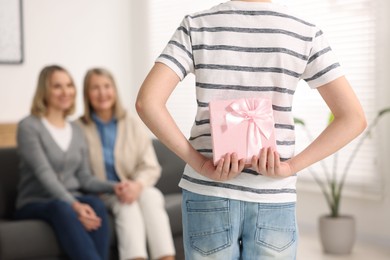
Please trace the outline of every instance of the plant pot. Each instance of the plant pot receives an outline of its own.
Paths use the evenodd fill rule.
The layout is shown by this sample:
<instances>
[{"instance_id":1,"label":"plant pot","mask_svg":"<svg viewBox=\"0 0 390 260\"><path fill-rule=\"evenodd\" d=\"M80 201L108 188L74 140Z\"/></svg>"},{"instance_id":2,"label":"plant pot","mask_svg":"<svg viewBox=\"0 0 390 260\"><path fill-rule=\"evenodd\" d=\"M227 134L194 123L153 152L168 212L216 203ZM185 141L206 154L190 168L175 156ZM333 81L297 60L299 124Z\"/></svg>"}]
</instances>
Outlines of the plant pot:
<instances>
[{"instance_id":1,"label":"plant pot","mask_svg":"<svg viewBox=\"0 0 390 260\"><path fill-rule=\"evenodd\" d=\"M324 253L329 254L350 254L352 250L355 240L355 220L353 216L343 216L335 217L325 216L321 216L319 220L319 230L320 238L322 245Z\"/></svg>"}]
</instances>

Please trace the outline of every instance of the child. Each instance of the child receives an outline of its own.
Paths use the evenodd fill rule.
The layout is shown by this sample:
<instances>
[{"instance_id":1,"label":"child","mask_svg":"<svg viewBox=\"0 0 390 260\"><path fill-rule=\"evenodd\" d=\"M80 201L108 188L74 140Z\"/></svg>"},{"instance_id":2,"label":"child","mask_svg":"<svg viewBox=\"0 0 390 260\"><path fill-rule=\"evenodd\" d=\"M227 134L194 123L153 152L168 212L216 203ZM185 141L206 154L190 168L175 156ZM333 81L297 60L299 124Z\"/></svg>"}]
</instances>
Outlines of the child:
<instances>
[{"instance_id":1,"label":"child","mask_svg":"<svg viewBox=\"0 0 390 260\"><path fill-rule=\"evenodd\" d=\"M187 163L180 185L183 189L183 213L184 243L186 259L295 259L298 239L295 213L297 172L332 154L352 140L363 131L366 125L364 113L350 85L344 76L321 30L314 25L293 14L287 7L275 4L270 1L243 1L229 1L202 12L185 17L142 85L136 103L136 109L145 123L158 138ZM235 154L226 154L217 165L213 166L208 104L211 100L262 97L272 99L277 150L262 148L258 156L253 156L249 170L242 159ZM317 89L335 117L334 121L324 130L316 140L300 153L294 156L294 127L292 111L293 94L300 79L304 79L312 88ZM198 106L195 122L192 128L190 141L186 140L166 108L165 103L176 86L189 72L196 75L196 95Z\"/></svg>"}]
</instances>

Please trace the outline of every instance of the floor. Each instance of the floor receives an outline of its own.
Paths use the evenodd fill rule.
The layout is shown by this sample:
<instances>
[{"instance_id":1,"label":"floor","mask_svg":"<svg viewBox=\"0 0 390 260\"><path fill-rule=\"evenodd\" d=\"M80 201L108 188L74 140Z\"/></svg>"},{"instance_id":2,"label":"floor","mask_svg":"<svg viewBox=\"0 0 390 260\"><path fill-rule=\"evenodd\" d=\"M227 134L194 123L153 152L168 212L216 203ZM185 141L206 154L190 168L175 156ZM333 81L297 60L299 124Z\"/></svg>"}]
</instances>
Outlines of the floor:
<instances>
[{"instance_id":1,"label":"floor","mask_svg":"<svg viewBox=\"0 0 390 260\"><path fill-rule=\"evenodd\" d=\"M322 251L318 236L316 234L312 234L300 233L300 240L298 248L297 260L390 260L390 248L385 248L357 242L354 246L352 253L350 255L338 256L323 254Z\"/></svg>"},{"instance_id":2,"label":"floor","mask_svg":"<svg viewBox=\"0 0 390 260\"><path fill-rule=\"evenodd\" d=\"M297 260L390 260L390 248L386 248L360 243L362 242L357 242L354 246L352 253L349 255L345 255L339 256L323 254L321 246L317 234L307 233L301 232L300 237L297 256ZM178 260L184 260L184 256L179 256L181 257L177 257Z\"/></svg>"}]
</instances>

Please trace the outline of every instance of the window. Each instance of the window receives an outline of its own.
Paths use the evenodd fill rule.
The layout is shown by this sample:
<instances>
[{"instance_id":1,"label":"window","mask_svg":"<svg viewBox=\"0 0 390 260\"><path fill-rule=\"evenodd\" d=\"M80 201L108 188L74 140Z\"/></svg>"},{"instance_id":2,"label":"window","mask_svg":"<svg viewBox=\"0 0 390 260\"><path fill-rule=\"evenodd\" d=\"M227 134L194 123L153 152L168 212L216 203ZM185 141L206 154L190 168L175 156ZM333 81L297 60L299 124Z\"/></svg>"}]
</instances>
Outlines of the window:
<instances>
[{"instance_id":1,"label":"window","mask_svg":"<svg viewBox=\"0 0 390 260\"><path fill-rule=\"evenodd\" d=\"M324 31L348 78L355 90L364 108L369 122L373 119L376 113L382 107L377 107L376 89L378 88L377 76L377 47L378 1L364 0L277 0L276 2L288 5L304 15L308 19L319 26ZM149 0L149 48L152 54L149 58L152 63L161 52L184 16L184 15L208 8L221 2L213 0L173 0L169 1ZM377 159L378 153L376 147L377 141L374 134L372 139L367 139L351 167L347 180L348 186L352 192L362 193L381 194L381 176L377 168ZM302 82L294 98L294 116L304 119L313 136L317 136L327 123L329 112L317 91L311 90ZM193 75L189 75L177 88L168 103L168 107L184 134L189 137L191 128L196 110L194 80ZM338 173L342 170L344 165L356 143L355 141L340 151L338 158ZM302 129L298 125L296 129L297 141L296 152L302 150L309 142ZM312 183L312 177L303 171L300 179L303 183L308 182ZM318 171L319 175L323 175L323 169L319 163L311 168ZM323 161L331 172L333 157ZM315 185L309 185L319 190Z\"/></svg>"},{"instance_id":2,"label":"window","mask_svg":"<svg viewBox=\"0 0 390 260\"><path fill-rule=\"evenodd\" d=\"M283 0L278 2L289 4L317 25L324 31L348 78L365 110L368 122L372 121L380 107L376 105L376 92L378 84L377 77L377 30L378 18L377 13L378 1L362 0ZM371 138L366 139L358 154L354 160L349 170L347 180L348 186L346 190L350 193L359 194L379 195L381 191L381 176L379 172L377 160L378 154L376 147L378 141L373 133ZM294 115L299 118L303 118L308 128L315 138L327 124L329 117L329 111L317 91L310 90L303 80L294 97ZM341 175L350 156L359 139L357 139L340 151L337 156L331 156L322 162L310 167L321 177L325 176L323 164L327 169L331 174L337 164L336 174ZM297 137L296 144L296 152L306 147L309 141L301 126L296 126L296 133ZM313 180L306 170L301 173L300 181L304 182Z\"/></svg>"}]
</instances>

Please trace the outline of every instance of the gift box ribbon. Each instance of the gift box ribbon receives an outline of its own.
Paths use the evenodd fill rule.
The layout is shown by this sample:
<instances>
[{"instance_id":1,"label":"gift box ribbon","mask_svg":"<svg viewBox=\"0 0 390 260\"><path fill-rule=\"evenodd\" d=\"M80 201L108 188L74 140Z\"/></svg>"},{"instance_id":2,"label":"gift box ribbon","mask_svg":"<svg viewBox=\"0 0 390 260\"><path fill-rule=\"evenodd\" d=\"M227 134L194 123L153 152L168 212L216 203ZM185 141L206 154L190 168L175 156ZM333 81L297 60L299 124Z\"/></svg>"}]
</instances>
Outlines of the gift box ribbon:
<instances>
[{"instance_id":1,"label":"gift box ribbon","mask_svg":"<svg viewBox=\"0 0 390 260\"><path fill-rule=\"evenodd\" d=\"M244 122L248 122L247 139L247 158L250 159L254 155L258 155L261 148L262 148L261 133L265 138L269 139L273 133L274 123L273 117L272 104L270 100L266 99L240 99L235 101L228 106L229 111L225 117L227 127L235 126Z\"/></svg>"}]
</instances>

